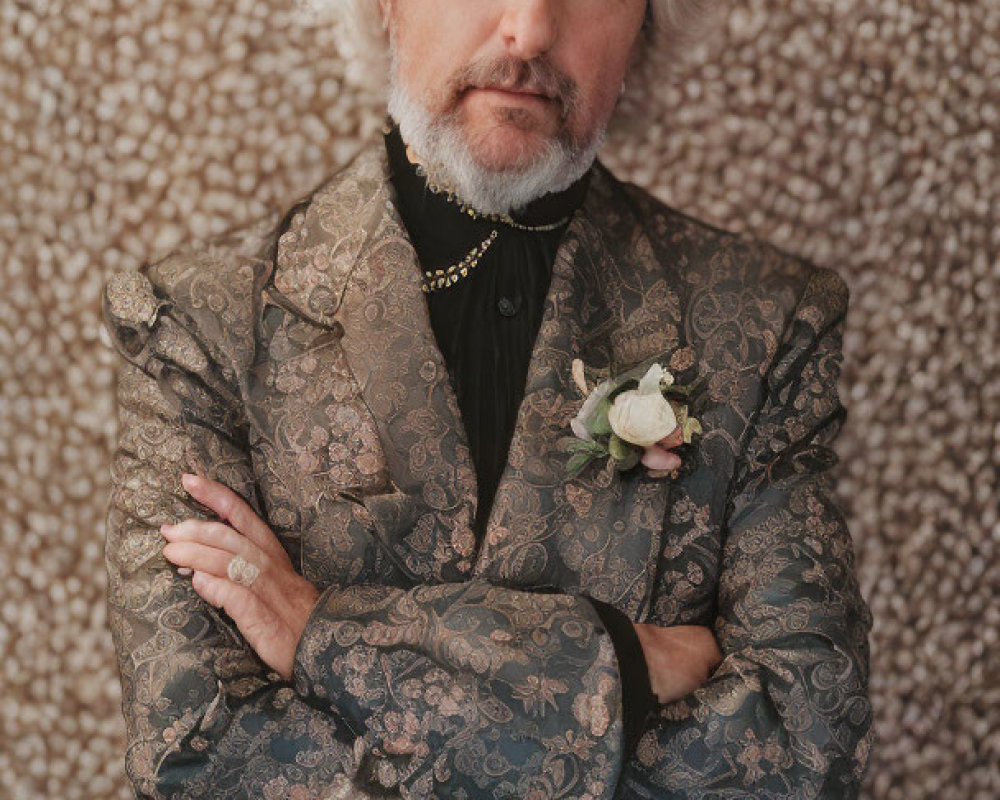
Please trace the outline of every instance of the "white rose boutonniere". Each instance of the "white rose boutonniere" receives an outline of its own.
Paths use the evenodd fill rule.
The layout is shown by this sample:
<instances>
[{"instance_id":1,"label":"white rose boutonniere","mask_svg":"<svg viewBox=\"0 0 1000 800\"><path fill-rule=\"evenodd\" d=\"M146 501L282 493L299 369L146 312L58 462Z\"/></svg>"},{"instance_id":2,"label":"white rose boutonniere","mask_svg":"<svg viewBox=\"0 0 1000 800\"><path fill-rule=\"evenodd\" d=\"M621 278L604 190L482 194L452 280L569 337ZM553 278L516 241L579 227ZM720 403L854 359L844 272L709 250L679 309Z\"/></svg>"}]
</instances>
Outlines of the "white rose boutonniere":
<instances>
[{"instance_id":1,"label":"white rose boutonniere","mask_svg":"<svg viewBox=\"0 0 1000 800\"><path fill-rule=\"evenodd\" d=\"M667 437L678 426L676 415L670 403L660 390L673 384L673 376L654 363L640 381L638 388L624 391L617 395L608 412L609 423L613 432L623 441L643 447L652 445Z\"/></svg>"},{"instance_id":2,"label":"white rose boutonniere","mask_svg":"<svg viewBox=\"0 0 1000 800\"><path fill-rule=\"evenodd\" d=\"M700 422L689 414L685 401L697 384L679 386L675 384L673 375L657 363L638 368L615 378L606 379L591 387L586 380L586 366L577 358L573 363L573 377L585 399L576 417L570 423L574 436L562 439L562 448L572 453L566 466L571 475L579 474L592 459L609 457L620 471L630 469L640 461L643 449L662 441L679 430L683 444L689 444L695 435L703 432Z\"/></svg>"}]
</instances>

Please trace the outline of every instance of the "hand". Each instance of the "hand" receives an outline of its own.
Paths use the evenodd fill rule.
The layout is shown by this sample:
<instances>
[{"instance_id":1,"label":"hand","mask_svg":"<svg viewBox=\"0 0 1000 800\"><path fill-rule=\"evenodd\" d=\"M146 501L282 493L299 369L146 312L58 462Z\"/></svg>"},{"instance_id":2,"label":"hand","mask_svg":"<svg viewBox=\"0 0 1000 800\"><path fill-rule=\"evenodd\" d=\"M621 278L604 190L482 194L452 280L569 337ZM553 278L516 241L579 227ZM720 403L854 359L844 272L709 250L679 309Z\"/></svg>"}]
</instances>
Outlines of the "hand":
<instances>
[{"instance_id":1,"label":"hand","mask_svg":"<svg viewBox=\"0 0 1000 800\"><path fill-rule=\"evenodd\" d=\"M646 659L652 691L661 703L667 703L685 696L704 684L723 658L711 629L707 627L687 625L675 626L660 626L636 623L635 627Z\"/></svg>"},{"instance_id":2,"label":"hand","mask_svg":"<svg viewBox=\"0 0 1000 800\"><path fill-rule=\"evenodd\" d=\"M193 571L192 586L199 595L213 606L223 608L262 660L287 680L291 678L295 652L303 630L320 593L311 583L296 572L286 552L272 531L244 500L225 485L207 478L186 474L181 478L185 488L193 497L230 523L194 518L172 525L161 526L161 532L168 542L163 551L164 556L176 565ZM248 587L233 580L226 573L231 560L238 555L260 572Z\"/></svg>"},{"instance_id":3,"label":"hand","mask_svg":"<svg viewBox=\"0 0 1000 800\"><path fill-rule=\"evenodd\" d=\"M641 459L642 464L651 470L668 472L678 469L681 464L681 458L675 453L671 452L671 449L683 444L683 433L679 425L671 434L655 444L644 448L644 453Z\"/></svg>"}]
</instances>

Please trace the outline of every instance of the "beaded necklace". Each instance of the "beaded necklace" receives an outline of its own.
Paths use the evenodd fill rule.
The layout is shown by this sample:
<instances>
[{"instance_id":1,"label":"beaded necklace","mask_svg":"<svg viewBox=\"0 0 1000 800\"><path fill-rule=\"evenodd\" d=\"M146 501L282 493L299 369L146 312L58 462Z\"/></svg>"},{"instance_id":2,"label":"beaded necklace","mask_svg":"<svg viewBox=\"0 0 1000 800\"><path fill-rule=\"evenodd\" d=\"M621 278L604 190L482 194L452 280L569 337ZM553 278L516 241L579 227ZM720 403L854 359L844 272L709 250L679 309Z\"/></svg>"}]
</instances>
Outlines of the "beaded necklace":
<instances>
[{"instance_id":1,"label":"beaded necklace","mask_svg":"<svg viewBox=\"0 0 1000 800\"><path fill-rule=\"evenodd\" d=\"M449 287L462 278L467 276L478 264L482 257L497 238L499 234L499 230L492 230L488 237L475 247L460 261L445 268L423 271L422 290L426 293Z\"/></svg>"}]
</instances>

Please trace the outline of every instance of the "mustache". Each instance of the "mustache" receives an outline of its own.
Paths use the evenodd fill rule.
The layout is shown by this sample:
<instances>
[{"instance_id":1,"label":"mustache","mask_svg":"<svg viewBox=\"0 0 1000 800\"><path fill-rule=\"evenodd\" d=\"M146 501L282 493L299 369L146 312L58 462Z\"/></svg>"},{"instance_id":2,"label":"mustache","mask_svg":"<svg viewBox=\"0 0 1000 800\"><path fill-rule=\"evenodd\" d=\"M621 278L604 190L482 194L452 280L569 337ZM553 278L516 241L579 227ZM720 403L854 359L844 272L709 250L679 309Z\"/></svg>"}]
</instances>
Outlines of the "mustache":
<instances>
[{"instance_id":1,"label":"mustache","mask_svg":"<svg viewBox=\"0 0 1000 800\"><path fill-rule=\"evenodd\" d=\"M576 82L555 67L547 57L541 56L526 61L512 56L497 59L483 60L472 63L453 76L450 82L451 96L457 98L469 88L483 88L528 91L540 94L560 103L563 120L577 107L579 92Z\"/></svg>"}]
</instances>

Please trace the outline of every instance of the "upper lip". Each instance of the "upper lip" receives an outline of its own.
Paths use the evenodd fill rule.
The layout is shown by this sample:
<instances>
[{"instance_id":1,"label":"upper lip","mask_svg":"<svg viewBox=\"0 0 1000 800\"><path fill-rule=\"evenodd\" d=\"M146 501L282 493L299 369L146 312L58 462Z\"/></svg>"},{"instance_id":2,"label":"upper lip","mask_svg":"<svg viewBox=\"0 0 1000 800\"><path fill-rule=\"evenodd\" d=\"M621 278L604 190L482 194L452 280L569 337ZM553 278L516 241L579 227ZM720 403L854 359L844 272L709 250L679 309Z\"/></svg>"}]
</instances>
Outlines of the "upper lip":
<instances>
[{"instance_id":1,"label":"upper lip","mask_svg":"<svg viewBox=\"0 0 1000 800\"><path fill-rule=\"evenodd\" d=\"M556 97L551 93L539 87L495 84L488 85L474 86L469 88L476 88L509 92L511 93L524 94L542 97L553 101Z\"/></svg>"}]
</instances>

